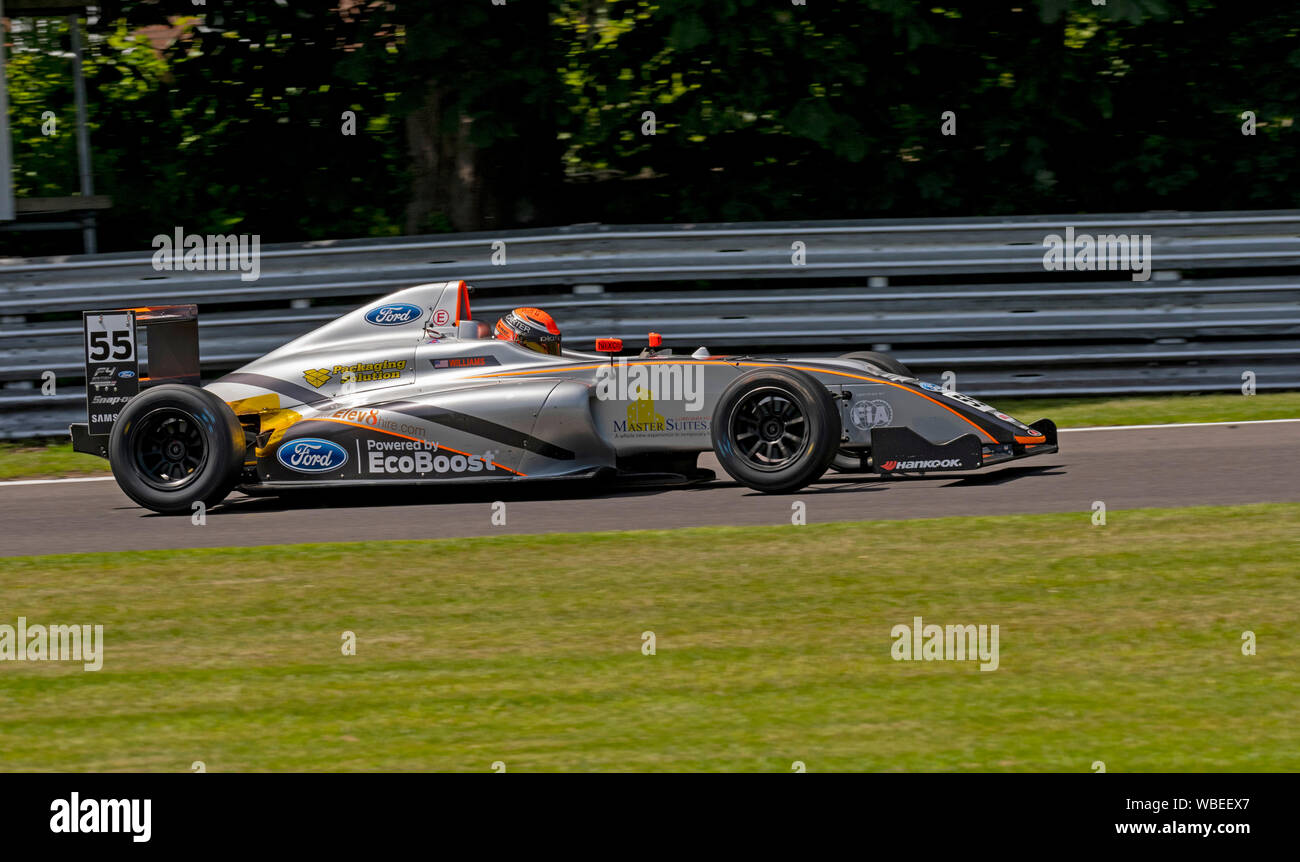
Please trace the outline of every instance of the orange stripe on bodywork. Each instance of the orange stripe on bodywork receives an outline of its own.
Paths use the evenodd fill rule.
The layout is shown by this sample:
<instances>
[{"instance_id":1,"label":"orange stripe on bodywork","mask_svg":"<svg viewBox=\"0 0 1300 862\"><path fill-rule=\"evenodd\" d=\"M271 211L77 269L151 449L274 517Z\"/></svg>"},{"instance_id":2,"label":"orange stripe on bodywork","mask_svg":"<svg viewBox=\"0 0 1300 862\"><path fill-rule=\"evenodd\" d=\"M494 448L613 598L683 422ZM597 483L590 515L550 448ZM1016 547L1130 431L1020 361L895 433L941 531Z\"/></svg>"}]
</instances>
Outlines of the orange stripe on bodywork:
<instances>
[{"instance_id":1,"label":"orange stripe on bodywork","mask_svg":"<svg viewBox=\"0 0 1300 862\"><path fill-rule=\"evenodd\" d=\"M351 426L378 433L385 434L421 443L427 444L431 441L362 424L334 418L315 418L304 421L314 421L329 422ZM469 457L482 457L434 442L435 450L446 450ZM492 460L493 466L519 476L528 475L507 467Z\"/></svg>"},{"instance_id":2,"label":"orange stripe on bodywork","mask_svg":"<svg viewBox=\"0 0 1300 862\"><path fill-rule=\"evenodd\" d=\"M465 281L461 280L457 286L457 297L456 314L454 323L457 327L462 320L468 320L472 318L472 313L470 309L468 287Z\"/></svg>"},{"instance_id":3,"label":"orange stripe on bodywork","mask_svg":"<svg viewBox=\"0 0 1300 862\"><path fill-rule=\"evenodd\" d=\"M627 364L671 363L675 364L724 365L763 368L793 368L813 373L830 374L868 381L894 387L929 401L952 413L973 427L990 442L998 442L989 432L955 409L944 403L907 387L887 380L828 369L777 363L731 362L724 360L695 360L660 358L643 360L628 360ZM567 371L594 370L603 367L606 363L585 366L505 372L473 376L469 379L500 377Z\"/></svg>"}]
</instances>

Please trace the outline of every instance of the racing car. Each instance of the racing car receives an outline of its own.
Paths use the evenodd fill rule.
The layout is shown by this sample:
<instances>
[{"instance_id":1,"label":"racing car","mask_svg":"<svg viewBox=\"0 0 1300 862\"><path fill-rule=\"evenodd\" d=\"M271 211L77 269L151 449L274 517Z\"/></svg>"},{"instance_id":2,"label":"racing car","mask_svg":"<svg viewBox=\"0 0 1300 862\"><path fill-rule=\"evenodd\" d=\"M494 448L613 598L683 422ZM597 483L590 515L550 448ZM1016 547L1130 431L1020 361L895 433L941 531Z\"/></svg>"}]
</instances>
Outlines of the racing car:
<instances>
[{"instance_id":1,"label":"racing car","mask_svg":"<svg viewBox=\"0 0 1300 862\"><path fill-rule=\"evenodd\" d=\"M608 478L633 481L646 477L711 478L695 468L700 453L711 451L731 478L762 493L793 492L820 478L828 470L902 476L978 469L992 464L1057 451L1057 428L1047 418L1029 425L968 396L919 379L892 356L866 351L824 358L710 354L706 347L677 354L654 332L634 355L616 338L596 339L594 353L568 350L552 317L539 308L517 308L491 328L471 315L469 287L462 281L417 285L362 306L204 386L199 385L198 312L194 305L84 312L89 421L70 426L74 450L106 457L121 489L137 504L160 513L185 513L221 502L234 489L253 495L276 495L302 489Z\"/></svg>"}]
</instances>

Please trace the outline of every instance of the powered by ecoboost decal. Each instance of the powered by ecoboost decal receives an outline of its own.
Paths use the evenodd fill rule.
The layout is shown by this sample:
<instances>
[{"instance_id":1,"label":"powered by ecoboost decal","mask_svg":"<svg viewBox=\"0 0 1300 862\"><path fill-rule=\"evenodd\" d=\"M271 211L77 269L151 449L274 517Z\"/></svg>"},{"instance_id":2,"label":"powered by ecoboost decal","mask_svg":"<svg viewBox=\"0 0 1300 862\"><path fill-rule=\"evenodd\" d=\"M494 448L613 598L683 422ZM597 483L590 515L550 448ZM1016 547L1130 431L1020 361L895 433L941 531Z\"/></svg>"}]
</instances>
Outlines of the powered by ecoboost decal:
<instances>
[{"instance_id":1,"label":"powered by ecoboost decal","mask_svg":"<svg viewBox=\"0 0 1300 862\"><path fill-rule=\"evenodd\" d=\"M364 467L370 475L406 478L457 476L477 474L491 474L498 471L494 462L496 452L491 449L479 456L452 451L441 451L437 443L396 438L392 439L368 439L364 441ZM361 449L362 443L358 439L357 446Z\"/></svg>"}]
</instances>

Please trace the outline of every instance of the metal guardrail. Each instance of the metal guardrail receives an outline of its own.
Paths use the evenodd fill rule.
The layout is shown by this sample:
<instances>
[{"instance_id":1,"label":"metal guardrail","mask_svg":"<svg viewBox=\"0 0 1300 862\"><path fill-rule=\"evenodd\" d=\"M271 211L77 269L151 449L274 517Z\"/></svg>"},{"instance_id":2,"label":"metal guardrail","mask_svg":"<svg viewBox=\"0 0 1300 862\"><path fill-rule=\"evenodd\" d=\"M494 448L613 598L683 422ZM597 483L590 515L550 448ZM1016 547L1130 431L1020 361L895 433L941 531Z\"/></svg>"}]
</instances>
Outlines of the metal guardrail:
<instances>
[{"instance_id":1,"label":"metal guardrail","mask_svg":"<svg viewBox=\"0 0 1300 862\"><path fill-rule=\"evenodd\" d=\"M237 271L157 271L150 252L0 261L0 438L61 433L84 412L80 310L198 302L204 376L232 369L364 302L410 285L463 278L476 287L474 314L488 322L516 305L541 304L557 316L571 345L613 335L635 344L651 329L663 332L670 347L812 353L885 346L925 377L953 370L963 390L988 397L1239 390L1243 370L1254 372L1259 390L1300 388L1300 211L1273 211L758 224L615 227L591 225L532 231L316 242L261 247L259 280L242 282ZM1044 271L1043 238L1069 228L1080 234L1143 234L1151 236L1152 280L1135 283L1127 272L1068 273ZM48 369L57 376L56 395L41 395L41 374ZM794 243L803 243L804 263L794 263Z\"/></svg>"}]
</instances>

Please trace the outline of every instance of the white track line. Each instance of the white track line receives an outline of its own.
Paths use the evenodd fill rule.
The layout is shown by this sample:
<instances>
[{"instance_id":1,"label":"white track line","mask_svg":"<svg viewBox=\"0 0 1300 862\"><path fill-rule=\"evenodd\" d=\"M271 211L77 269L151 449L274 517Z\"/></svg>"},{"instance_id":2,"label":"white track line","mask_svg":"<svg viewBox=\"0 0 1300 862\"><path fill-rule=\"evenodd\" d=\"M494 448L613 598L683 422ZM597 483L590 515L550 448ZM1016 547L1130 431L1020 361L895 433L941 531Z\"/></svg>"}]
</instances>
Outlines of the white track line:
<instances>
[{"instance_id":1,"label":"white track line","mask_svg":"<svg viewBox=\"0 0 1300 862\"><path fill-rule=\"evenodd\" d=\"M1300 418L1289 418L1285 419L1232 421L1197 423L1176 423L1143 425L1103 426L1058 429L1058 433L1088 431L1137 430L1195 427L1201 427L1300 422ZM19 486L108 481L113 480L112 475L103 477L92 477L6 481L0 481L0 486Z\"/></svg>"},{"instance_id":2,"label":"white track line","mask_svg":"<svg viewBox=\"0 0 1300 862\"><path fill-rule=\"evenodd\" d=\"M14 481L6 481L0 482L0 486L46 485L47 484L110 481L115 477L109 476L105 477L89 477L54 479L22 480Z\"/></svg>"},{"instance_id":3,"label":"white track line","mask_svg":"<svg viewBox=\"0 0 1300 862\"><path fill-rule=\"evenodd\" d=\"M1176 428L1226 426L1300 422L1300 418L1284 418L1284 419L1228 421L1193 423L1174 423L1158 424L1086 427L1057 429L1059 433L1068 432L1121 430L1138 430Z\"/></svg>"}]
</instances>

